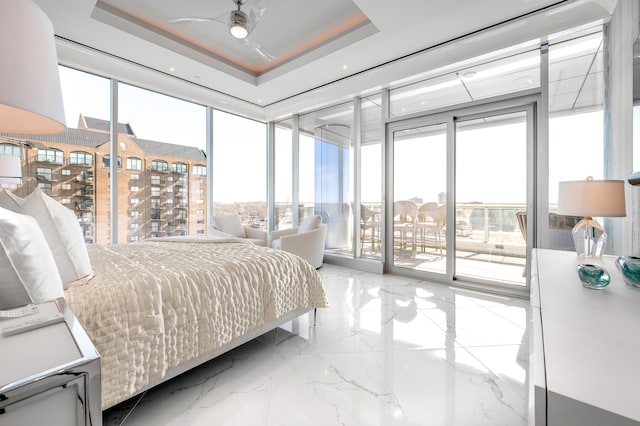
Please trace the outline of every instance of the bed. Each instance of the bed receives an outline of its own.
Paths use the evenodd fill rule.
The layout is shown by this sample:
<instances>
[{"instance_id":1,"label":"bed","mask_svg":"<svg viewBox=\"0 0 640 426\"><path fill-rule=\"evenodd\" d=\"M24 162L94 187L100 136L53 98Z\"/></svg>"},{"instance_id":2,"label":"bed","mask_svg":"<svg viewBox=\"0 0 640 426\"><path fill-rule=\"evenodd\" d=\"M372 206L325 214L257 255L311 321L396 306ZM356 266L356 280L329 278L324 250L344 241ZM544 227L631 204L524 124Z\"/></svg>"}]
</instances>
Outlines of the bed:
<instances>
[{"instance_id":1,"label":"bed","mask_svg":"<svg viewBox=\"0 0 640 426\"><path fill-rule=\"evenodd\" d=\"M327 303L318 272L304 260L292 254L236 240L187 237L107 246L89 245L87 249L96 275L88 283L69 286L64 291L66 300L100 353L102 366L102 410L108 408L233 348L315 308L325 307Z\"/></svg>"}]
</instances>

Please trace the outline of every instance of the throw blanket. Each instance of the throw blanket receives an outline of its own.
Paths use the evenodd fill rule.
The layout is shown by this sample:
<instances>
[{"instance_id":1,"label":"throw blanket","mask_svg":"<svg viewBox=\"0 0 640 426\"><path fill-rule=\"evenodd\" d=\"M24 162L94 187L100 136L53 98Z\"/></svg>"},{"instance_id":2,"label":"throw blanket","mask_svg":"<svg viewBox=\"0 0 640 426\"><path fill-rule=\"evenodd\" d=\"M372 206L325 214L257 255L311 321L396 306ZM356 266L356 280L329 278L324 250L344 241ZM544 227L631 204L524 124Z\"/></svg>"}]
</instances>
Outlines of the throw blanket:
<instances>
[{"instance_id":1,"label":"throw blanket","mask_svg":"<svg viewBox=\"0 0 640 426\"><path fill-rule=\"evenodd\" d=\"M66 300L100 353L102 365L102 408L108 408L132 396L148 384L162 379L169 369L213 351L254 329L292 311L326 306L326 299L319 275L307 262L292 254L240 242L222 243L184 242L175 240L170 242L145 242L107 246L89 245L88 250L96 275L88 284L73 286L65 290Z\"/></svg>"}]
</instances>

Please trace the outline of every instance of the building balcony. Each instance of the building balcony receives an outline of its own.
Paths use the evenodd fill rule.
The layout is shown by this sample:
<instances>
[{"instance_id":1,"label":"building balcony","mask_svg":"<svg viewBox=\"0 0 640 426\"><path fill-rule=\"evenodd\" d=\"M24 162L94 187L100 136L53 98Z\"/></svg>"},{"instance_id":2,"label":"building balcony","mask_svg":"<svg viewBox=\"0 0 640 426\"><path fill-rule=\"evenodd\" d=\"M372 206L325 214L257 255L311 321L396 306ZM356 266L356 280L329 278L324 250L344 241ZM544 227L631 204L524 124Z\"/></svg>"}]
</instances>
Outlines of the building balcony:
<instances>
[{"instance_id":1,"label":"building balcony","mask_svg":"<svg viewBox=\"0 0 640 426\"><path fill-rule=\"evenodd\" d=\"M73 195L74 197L81 198L91 198L94 196L94 192L92 189L91 191L85 190L76 191Z\"/></svg>"},{"instance_id":2,"label":"building balcony","mask_svg":"<svg viewBox=\"0 0 640 426\"><path fill-rule=\"evenodd\" d=\"M94 168L94 164L93 163L89 164L85 163L74 163L67 161L65 165L66 166L70 168L77 169L81 169L85 170Z\"/></svg>"},{"instance_id":3,"label":"building balcony","mask_svg":"<svg viewBox=\"0 0 640 426\"><path fill-rule=\"evenodd\" d=\"M93 185L94 183L94 181L93 176L81 177L83 176L76 176L75 179L75 181L81 183L89 185Z\"/></svg>"},{"instance_id":4,"label":"building balcony","mask_svg":"<svg viewBox=\"0 0 640 426\"><path fill-rule=\"evenodd\" d=\"M36 156L34 161L32 162L35 162L39 164L53 165L60 166L65 166L65 165L64 161L59 161L47 158L38 157Z\"/></svg>"},{"instance_id":5,"label":"building balcony","mask_svg":"<svg viewBox=\"0 0 640 426\"><path fill-rule=\"evenodd\" d=\"M56 183L60 181L60 175L59 171L54 173L48 174L37 174L36 173L35 178L37 182L42 182L46 183L51 182Z\"/></svg>"},{"instance_id":6,"label":"building balcony","mask_svg":"<svg viewBox=\"0 0 640 426\"><path fill-rule=\"evenodd\" d=\"M84 212L93 212L94 208L94 205L92 204L83 204L76 202L74 204L74 209L75 211Z\"/></svg>"}]
</instances>

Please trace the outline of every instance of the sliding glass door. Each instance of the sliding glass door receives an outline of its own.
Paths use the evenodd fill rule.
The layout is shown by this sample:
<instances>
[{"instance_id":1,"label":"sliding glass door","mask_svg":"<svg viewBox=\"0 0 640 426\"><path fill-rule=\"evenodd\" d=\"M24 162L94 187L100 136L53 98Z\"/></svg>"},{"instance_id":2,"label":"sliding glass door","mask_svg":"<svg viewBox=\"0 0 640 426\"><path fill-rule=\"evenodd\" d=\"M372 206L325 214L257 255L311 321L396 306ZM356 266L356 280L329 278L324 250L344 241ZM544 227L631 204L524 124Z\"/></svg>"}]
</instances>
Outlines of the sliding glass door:
<instances>
[{"instance_id":1,"label":"sliding glass door","mask_svg":"<svg viewBox=\"0 0 640 426\"><path fill-rule=\"evenodd\" d=\"M513 289L526 287L527 243L527 217L532 217L535 198L534 183L534 115L536 96L496 102L387 124L389 173L387 189L391 195L386 208L386 262L394 272L447 281L460 280L478 285L496 286Z\"/></svg>"},{"instance_id":2,"label":"sliding glass door","mask_svg":"<svg viewBox=\"0 0 640 426\"><path fill-rule=\"evenodd\" d=\"M393 224L389 231L393 233L393 261L396 266L440 274L446 274L446 261L447 251L445 234L447 174L447 142L446 131L447 127L445 123L436 123L427 125L409 126L393 131L394 179L393 204L390 211L393 218Z\"/></svg>"},{"instance_id":3,"label":"sliding glass door","mask_svg":"<svg viewBox=\"0 0 640 426\"><path fill-rule=\"evenodd\" d=\"M527 114L524 110L502 114L484 114L475 117L456 120L455 127L456 154L455 253L456 275L462 277L494 281L519 285L525 285L526 269L525 227L527 199Z\"/></svg>"}]
</instances>

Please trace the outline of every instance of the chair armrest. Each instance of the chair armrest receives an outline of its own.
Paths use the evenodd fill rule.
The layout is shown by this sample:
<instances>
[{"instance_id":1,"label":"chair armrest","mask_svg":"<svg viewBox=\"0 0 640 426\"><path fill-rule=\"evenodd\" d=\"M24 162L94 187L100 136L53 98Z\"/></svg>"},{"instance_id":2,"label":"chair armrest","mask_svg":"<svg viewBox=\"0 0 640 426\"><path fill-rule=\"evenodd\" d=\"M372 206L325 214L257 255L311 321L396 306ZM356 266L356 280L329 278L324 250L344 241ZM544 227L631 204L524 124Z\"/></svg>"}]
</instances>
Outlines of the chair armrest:
<instances>
[{"instance_id":1,"label":"chair armrest","mask_svg":"<svg viewBox=\"0 0 640 426\"><path fill-rule=\"evenodd\" d=\"M234 236L230 234L221 231L215 228L211 225L209 225L207 229L207 234L210 235L223 238L233 238Z\"/></svg>"},{"instance_id":2,"label":"chair armrest","mask_svg":"<svg viewBox=\"0 0 640 426\"><path fill-rule=\"evenodd\" d=\"M327 224L321 224L318 229L298 234L281 236L280 249L297 255L303 258L316 268L322 266L327 229Z\"/></svg>"},{"instance_id":3,"label":"chair armrest","mask_svg":"<svg viewBox=\"0 0 640 426\"><path fill-rule=\"evenodd\" d=\"M298 233L297 232L298 227L293 228L277 230L272 231L270 237L270 242L272 242L276 240L281 238L282 236L286 236L294 234Z\"/></svg>"},{"instance_id":4,"label":"chair armrest","mask_svg":"<svg viewBox=\"0 0 640 426\"><path fill-rule=\"evenodd\" d=\"M266 246L266 244L268 239L268 233L265 231L260 229L254 228L247 226L243 226L245 231L246 237L249 238L256 239L260 239L264 241Z\"/></svg>"}]
</instances>

